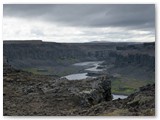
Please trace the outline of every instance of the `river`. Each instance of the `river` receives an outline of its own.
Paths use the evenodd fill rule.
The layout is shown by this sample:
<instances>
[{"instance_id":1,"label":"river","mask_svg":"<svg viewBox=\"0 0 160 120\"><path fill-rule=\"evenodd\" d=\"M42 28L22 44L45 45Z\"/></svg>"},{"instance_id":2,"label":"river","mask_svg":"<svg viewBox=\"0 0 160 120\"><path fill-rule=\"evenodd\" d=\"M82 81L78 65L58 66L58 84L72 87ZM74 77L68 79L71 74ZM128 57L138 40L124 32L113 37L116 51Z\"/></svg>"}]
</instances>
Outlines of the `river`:
<instances>
[{"instance_id":1,"label":"river","mask_svg":"<svg viewBox=\"0 0 160 120\"><path fill-rule=\"evenodd\" d=\"M115 100L119 98L124 99L128 97L129 96L124 95L120 95L112 94L113 98L113 100Z\"/></svg>"},{"instance_id":2,"label":"river","mask_svg":"<svg viewBox=\"0 0 160 120\"><path fill-rule=\"evenodd\" d=\"M88 61L90 62L86 62L76 63L72 65L77 66L82 67L82 66L87 68L83 70L86 72L82 73L71 74L63 77L67 78L69 80L80 80L88 78L96 78L94 77L88 76L87 73L90 72L99 72L104 70L102 69L97 69L97 67L99 67L102 62L103 64L103 61L96 61L92 62L94 61Z\"/></svg>"},{"instance_id":3,"label":"river","mask_svg":"<svg viewBox=\"0 0 160 120\"><path fill-rule=\"evenodd\" d=\"M63 76L69 80L80 80L88 78L95 78L95 76L93 77L94 76L89 76L87 75L89 71L90 72L96 72L94 73L98 72L96 73L104 71L104 69L98 69L98 67L102 65L100 64L104 62L102 61L90 61L86 62L82 62L73 64L74 66L85 67L84 70L86 72L80 73L72 74L65 76ZM127 98L129 96L121 95L112 94L113 96L113 100L120 98L123 99Z\"/></svg>"}]
</instances>

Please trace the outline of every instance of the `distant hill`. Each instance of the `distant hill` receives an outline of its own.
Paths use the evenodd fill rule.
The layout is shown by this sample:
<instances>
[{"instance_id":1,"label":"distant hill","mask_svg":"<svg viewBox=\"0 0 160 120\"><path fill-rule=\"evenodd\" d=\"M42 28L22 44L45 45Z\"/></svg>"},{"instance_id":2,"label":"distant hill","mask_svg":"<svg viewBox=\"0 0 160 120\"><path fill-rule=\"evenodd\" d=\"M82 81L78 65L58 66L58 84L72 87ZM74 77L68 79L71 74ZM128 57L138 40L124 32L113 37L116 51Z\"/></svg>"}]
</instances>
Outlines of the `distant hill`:
<instances>
[{"instance_id":1,"label":"distant hill","mask_svg":"<svg viewBox=\"0 0 160 120\"><path fill-rule=\"evenodd\" d=\"M26 43L33 44L41 44L42 42L42 40L4 40L3 43L6 44L28 44Z\"/></svg>"}]
</instances>

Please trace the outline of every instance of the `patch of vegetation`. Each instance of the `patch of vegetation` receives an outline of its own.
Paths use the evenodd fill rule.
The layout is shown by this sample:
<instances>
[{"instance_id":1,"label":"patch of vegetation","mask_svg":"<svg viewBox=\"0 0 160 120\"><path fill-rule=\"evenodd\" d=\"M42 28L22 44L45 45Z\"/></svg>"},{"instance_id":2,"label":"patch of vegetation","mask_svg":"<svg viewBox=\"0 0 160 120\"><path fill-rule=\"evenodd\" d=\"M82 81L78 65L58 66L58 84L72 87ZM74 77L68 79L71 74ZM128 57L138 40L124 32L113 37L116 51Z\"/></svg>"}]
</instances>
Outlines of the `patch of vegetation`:
<instances>
[{"instance_id":1,"label":"patch of vegetation","mask_svg":"<svg viewBox=\"0 0 160 120\"><path fill-rule=\"evenodd\" d=\"M118 109L114 110L114 111L101 114L100 116L123 116L128 115L128 111L129 113L128 109Z\"/></svg>"},{"instance_id":2,"label":"patch of vegetation","mask_svg":"<svg viewBox=\"0 0 160 120\"><path fill-rule=\"evenodd\" d=\"M65 76L69 74L72 74L77 73L83 70L83 69L79 67L67 66L55 66L53 67L48 66L44 67L32 68L26 68L22 70L29 72L30 72L34 74L43 75L55 75L60 77Z\"/></svg>"},{"instance_id":3,"label":"patch of vegetation","mask_svg":"<svg viewBox=\"0 0 160 120\"><path fill-rule=\"evenodd\" d=\"M67 64L72 64L80 61L76 58L74 57L59 57L61 58L57 58L56 63L60 65Z\"/></svg>"},{"instance_id":4,"label":"patch of vegetation","mask_svg":"<svg viewBox=\"0 0 160 120\"><path fill-rule=\"evenodd\" d=\"M147 84L151 84L155 81L151 80L142 80L130 78L127 78L123 76L115 78L113 78L111 82L112 86L111 89L112 93L117 94L121 94L128 95L135 92L135 91L139 89L139 87L143 86Z\"/></svg>"}]
</instances>

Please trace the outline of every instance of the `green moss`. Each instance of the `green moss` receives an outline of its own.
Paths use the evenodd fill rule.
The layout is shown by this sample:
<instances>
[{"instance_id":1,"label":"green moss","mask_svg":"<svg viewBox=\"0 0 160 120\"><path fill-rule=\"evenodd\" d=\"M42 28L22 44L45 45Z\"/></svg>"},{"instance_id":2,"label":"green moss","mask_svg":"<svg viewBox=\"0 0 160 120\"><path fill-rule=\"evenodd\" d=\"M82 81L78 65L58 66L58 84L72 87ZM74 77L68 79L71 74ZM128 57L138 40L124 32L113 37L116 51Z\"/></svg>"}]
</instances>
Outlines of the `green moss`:
<instances>
[{"instance_id":1,"label":"green moss","mask_svg":"<svg viewBox=\"0 0 160 120\"><path fill-rule=\"evenodd\" d=\"M139 87L143 86L150 83L151 83L155 82L152 80L148 81L150 80L139 80L131 78L127 78L123 76L120 77L116 78L114 78L112 79L111 84L112 85L111 89L112 93L117 94L124 94L128 95L135 92L135 91L139 89Z\"/></svg>"}]
</instances>

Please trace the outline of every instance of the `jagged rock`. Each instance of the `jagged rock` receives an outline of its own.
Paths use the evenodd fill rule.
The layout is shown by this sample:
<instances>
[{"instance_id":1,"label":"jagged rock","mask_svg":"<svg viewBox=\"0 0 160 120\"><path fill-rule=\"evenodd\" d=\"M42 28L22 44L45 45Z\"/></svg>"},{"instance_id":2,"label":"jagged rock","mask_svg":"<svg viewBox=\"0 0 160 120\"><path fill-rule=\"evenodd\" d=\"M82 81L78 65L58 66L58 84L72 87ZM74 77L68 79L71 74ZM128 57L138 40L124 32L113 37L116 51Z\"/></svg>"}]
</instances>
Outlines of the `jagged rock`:
<instances>
[{"instance_id":1,"label":"jagged rock","mask_svg":"<svg viewBox=\"0 0 160 120\"><path fill-rule=\"evenodd\" d=\"M78 95L80 99L80 105L82 106L86 106L84 107L94 105L100 103L102 101L108 101L112 99L111 90L111 81L105 76L104 76L102 77L97 78L96 82L94 84L94 88L90 89L92 90L86 91L81 91Z\"/></svg>"},{"instance_id":2,"label":"jagged rock","mask_svg":"<svg viewBox=\"0 0 160 120\"><path fill-rule=\"evenodd\" d=\"M111 81L107 79L110 79L106 77L108 76L104 76L102 77L101 78L101 83L100 81L99 86L101 86L104 91L103 94L105 101L108 101L112 99L111 90Z\"/></svg>"},{"instance_id":3,"label":"jagged rock","mask_svg":"<svg viewBox=\"0 0 160 120\"><path fill-rule=\"evenodd\" d=\"M104 74L101 72L96 72L98 71L94 72L89 72L88 71L87 76L100 76Z\"/></svg>"},{"instance_id":4,"label":"jagged rock","mask_svg":"<svg viewBox=\"0 0 160 120\"><path fill-rule=\"evenodd\" d=\"M110 101L106 102L107 101L100 102L100 103L86 109L76 114L84 115L88 115L93 116L97 115L114 116L154 116L155 114L155 88L154 84L152 85L148 85L144 86L145 90L144 89L139 91L135 93L130 95L128 98L119 100Z\"/></svg>"}]
</instances>

